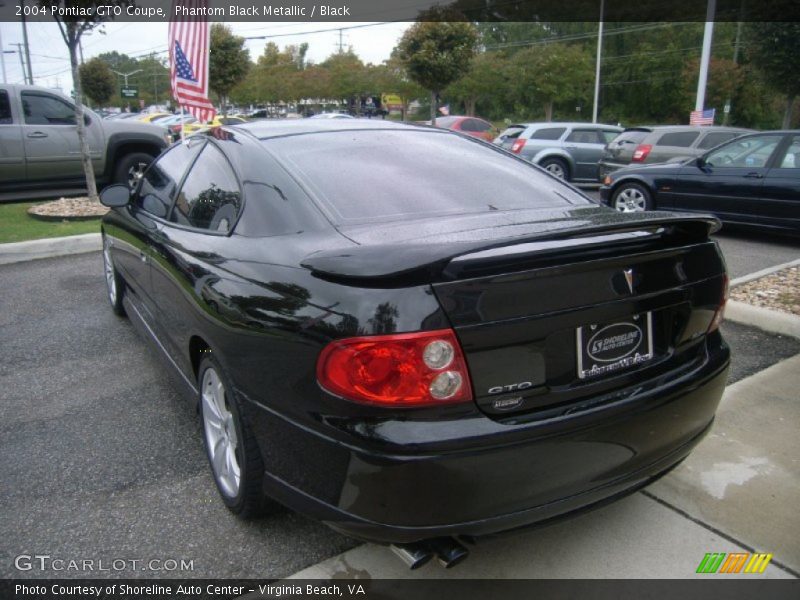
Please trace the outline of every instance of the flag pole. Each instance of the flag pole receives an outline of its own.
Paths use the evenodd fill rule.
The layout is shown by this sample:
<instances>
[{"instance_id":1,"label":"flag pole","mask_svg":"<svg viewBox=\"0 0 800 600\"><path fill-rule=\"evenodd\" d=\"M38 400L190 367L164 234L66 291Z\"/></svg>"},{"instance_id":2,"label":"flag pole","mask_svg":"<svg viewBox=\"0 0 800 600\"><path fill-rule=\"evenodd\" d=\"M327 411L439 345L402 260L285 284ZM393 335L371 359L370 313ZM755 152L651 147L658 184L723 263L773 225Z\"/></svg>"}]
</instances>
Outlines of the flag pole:
<instances>
[{"instance_id":1,"label":"flag pole","mask_svg":"<svg viewBox=\"0 0 800 600\"><path fill-rule=\"evenodd\" d=\"M185 123L184 118L184 108L183 104L180 104L180 108L181 110L180 114L181 136L181 143L185 145L185 136L184 127Z\"/></svg>"}]
</instances>

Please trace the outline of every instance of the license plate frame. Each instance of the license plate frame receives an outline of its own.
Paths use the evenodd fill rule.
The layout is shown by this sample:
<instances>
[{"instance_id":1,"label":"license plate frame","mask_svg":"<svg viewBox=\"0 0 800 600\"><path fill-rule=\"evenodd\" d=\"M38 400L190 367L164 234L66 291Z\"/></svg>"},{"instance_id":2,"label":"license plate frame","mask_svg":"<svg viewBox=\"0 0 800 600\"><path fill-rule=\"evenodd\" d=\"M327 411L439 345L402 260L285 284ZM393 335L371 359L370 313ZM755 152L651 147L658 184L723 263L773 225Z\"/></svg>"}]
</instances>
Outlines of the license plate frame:
<instances>
[{"instance_id":1,"label":"license plate frame","mask_svg":"<svg viewBox=\"0 0 800 600\"><path fill-rule=\"evenodd\" d=\"M649 311L623 319L608 322L591 324L577 327L575 335L577 359L577 372L580 380L594 379L604 375L621 371L650 362L654 357L653 321L652 312Z\"/></svg>"}]
</instances>

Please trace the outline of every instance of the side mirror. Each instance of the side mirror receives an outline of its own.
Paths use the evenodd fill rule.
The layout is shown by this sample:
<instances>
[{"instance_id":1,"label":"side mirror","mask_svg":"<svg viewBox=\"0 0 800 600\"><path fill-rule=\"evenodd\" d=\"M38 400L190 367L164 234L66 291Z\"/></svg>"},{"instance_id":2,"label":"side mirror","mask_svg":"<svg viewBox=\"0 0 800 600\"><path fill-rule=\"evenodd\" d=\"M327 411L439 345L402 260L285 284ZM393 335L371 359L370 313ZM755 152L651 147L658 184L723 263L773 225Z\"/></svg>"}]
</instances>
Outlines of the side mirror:
<instances>
[{"instance_id":1,"label":"side mirror","mask_svg":"<svg viewBox=\"0 0 800 600\"><path fill-rule=\"evenodd\" d=\"M104 188L100 195L100 202L104 205L111 208L124 207L129 203L131 195L130 188L125 184L115 184Z\"/></svg>"},{"instance_id":2,"label":"side mirror","mask_svg":"<svg viewBox=\"0 0 800 600\"><path fill-rule=\"evenodd\" d=\"M696 159L695 163L698 168L703 169L705 168L707 164L705 159L702 155Z\"/></svg>"}]
</instances>

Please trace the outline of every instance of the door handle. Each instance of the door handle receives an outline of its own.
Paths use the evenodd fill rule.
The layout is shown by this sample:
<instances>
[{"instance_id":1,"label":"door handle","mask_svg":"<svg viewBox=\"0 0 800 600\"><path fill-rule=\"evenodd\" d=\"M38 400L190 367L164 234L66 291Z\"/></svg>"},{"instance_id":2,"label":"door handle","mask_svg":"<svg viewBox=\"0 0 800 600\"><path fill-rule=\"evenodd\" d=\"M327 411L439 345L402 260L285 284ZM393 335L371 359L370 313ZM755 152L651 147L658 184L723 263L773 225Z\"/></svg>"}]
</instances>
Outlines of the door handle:
<instances>
[{"instance_id":1,"label":"door handle","mask_svg":"<svg viewBox=\"0 0 800 600\"><path fill-rule=\"evenodd\" d=\"M756 172L751 172L749 173L748 173L743 176L744 178L759 179L763 178L764 176L763 174Z\"/></svg>"},{"instance_id":2,"label":"door handle","mask_svg":"<svg viewBox=\"0 0 800 600\"><path fill-rule=\"evenodd\" d=\"M29 138L44 138L48 137L48 134L40 131L33 131L35 132L28 133L27 136Z\"/></svg>"}]
</instances>

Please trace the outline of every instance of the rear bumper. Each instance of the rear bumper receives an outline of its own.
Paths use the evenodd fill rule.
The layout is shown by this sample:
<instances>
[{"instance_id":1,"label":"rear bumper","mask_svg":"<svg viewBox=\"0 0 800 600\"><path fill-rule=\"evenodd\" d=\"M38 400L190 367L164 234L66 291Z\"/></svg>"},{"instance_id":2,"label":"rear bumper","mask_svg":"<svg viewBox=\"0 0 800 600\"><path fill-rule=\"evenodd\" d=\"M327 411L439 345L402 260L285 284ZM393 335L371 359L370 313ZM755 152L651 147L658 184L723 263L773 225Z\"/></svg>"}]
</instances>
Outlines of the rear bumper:
<instances>
[{"instance_id":1,"label":"rear bumper","mask_svg":"<svg viewBox=\"0 0 800 600\"><path fill-rule=\"evenodd\" d=\"M265 491L271 497L348 535L376 542L410 542L441 536L485 536L544 523L608 502L649 484L684 459L709 430L726 382L729 359L728 347L716 336L719 342L696 371L622 402L622 406L604 407L592 414L571 415L558 419L529 423L503 424L482 416L455 422L410 424L403 435L415 430L419 441L400 448L391 440L404 426L395 421L389 426L361 424L361 439L335 440L295 426L259 408L251 417L266 459ZM274 437L280 429L293 440L284 439L277 449ZM395 452L375 451L376 446Z\"/></svg>"},{"instance_id":2,"label":"rear bumper","mask_svg":"<svg viewBox=\"0 0 800 600\"><path fill-rule=\"evenodd\" d=\"M601 161L598 165L597 177L598 181L602 183L605 177L610 174L615 172L624 167L629 165L610 163Z\"/></svg>"}]
</instances>

